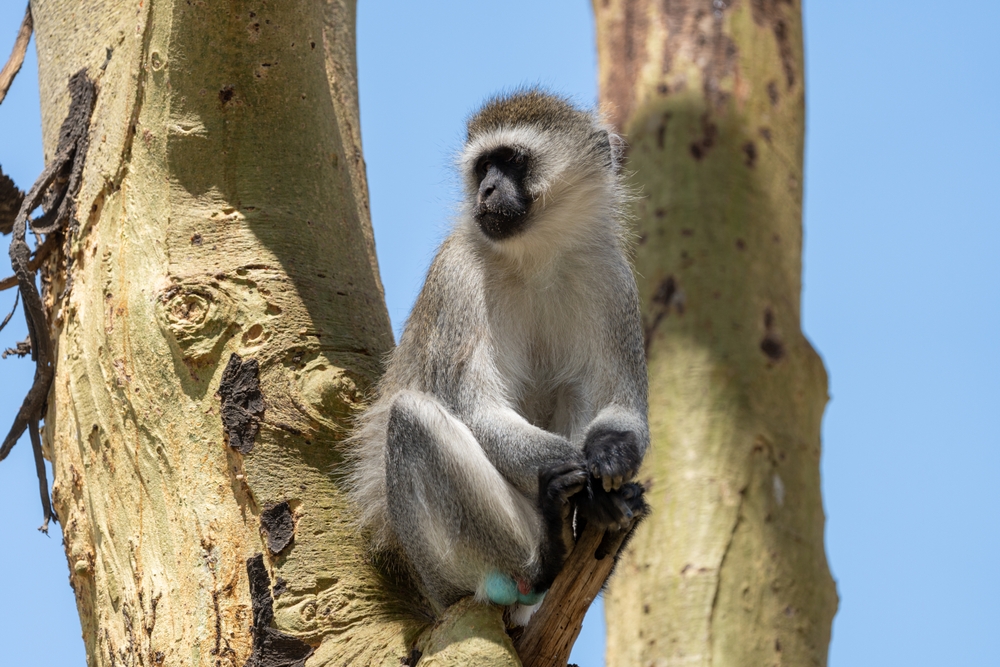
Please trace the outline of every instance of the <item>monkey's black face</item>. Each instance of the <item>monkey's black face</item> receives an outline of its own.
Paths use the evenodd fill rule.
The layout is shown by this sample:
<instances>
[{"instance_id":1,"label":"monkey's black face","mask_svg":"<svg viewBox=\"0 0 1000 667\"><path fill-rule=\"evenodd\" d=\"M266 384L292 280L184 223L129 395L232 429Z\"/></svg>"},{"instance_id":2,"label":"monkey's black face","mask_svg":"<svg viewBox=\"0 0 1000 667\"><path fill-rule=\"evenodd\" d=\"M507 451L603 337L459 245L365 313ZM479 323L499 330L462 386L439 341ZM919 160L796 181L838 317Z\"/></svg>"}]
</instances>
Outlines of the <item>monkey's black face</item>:
<instances>
[{"instance_id":1,"label":"monkey's black face","mask_svg":"<svg viewBox=\"0 0 1000 667\"><path fill-rule=\"evenodd\" d=\"M475 166L475 173L479 186L474 216L485 236L495 240L502 240L518 234L524 227L530 210L531 200L526 191L525 182L528 174L529 158L523 151L510 148L501 148L481 157Z\"/></svg>"}]
</instances>

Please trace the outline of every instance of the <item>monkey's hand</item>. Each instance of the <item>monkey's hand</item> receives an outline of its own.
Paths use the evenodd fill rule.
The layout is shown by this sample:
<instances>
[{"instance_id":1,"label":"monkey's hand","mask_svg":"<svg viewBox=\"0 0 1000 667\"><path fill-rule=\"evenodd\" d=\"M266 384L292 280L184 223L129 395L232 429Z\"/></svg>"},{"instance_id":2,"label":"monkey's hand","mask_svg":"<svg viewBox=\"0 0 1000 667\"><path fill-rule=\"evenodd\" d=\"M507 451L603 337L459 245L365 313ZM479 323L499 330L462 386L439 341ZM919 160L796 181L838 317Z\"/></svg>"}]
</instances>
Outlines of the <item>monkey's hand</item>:
<instances>
[{"instance_id":1,"label":"monkey's hand","mask_svg":"<svg viewBox=\"0 0 1000 667\"><path fill-rule=\"evenodd\" d=\"M584 489L587 482L587 474L582 464L574 462L568 462L539 472L539 504L543 514L558 512L561 518L567 518L569 511L569 499Z\"/></svg>"},{"instance_id":2,"label":"monkey's hand","mask_svg":"<svg viewBox=\"0 0 1000 667\"><path fill-rule=\"evenodd\" d=\"M643 496L644 490L640 483L625 483L617 490L606 491L600 487L593 485L584 493L579 496L578 513L589 523L595 523L602 528L626 530L649 511Z\"/></svg>"},{"instance_id":3,"label":"monkey's hand","mask_svg":"<svg viewBox=\"0 0 1000 667\"><path fill-rule=\"evenodd\" d=\"M583 450L589 472L595 478L600 478L605 492L620 488L623 482L634 477L637 473L642 460L643 452L639 438L636 433L626 430L616 430L608 428L596 428L587 435Z\"/></svg>"}]
</instances>

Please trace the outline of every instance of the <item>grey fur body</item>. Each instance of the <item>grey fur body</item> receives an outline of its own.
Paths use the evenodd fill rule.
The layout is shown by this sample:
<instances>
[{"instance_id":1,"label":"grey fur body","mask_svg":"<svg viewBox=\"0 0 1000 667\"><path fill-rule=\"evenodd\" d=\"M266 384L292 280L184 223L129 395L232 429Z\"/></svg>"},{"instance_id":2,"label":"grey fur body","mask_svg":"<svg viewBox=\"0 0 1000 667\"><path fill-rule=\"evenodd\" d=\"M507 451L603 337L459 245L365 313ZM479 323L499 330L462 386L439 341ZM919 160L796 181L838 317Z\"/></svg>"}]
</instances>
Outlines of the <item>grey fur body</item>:
<instances>
[{"instance_id":1,"label":"grey fur body","mask_svg":"<svg viewBox=\"0 0 1000 667\"><path fill-rule=\"evenodd\" d=\"M537 588L561 552L551 545L553 526L541 506L550 494L566 521L572 510L566 500L586 485L590 474L605 493L617 494L635 473L648 443L646 370L637 292L626 253L622 217L624 198L612 137L592 114L576 110L558 98L531 91L492 101L472 120L460 166L469 194L457 226L439 250L370 408L363 416L352 439L352 495L376 549L395 551L408 563L430 599L441 608L468 594L500 603L485 581L494 571ZM513 235L497 240L484 232L475 207L482 181L475 175L477 160L513 145L529 158L521 173L531 208ZM529 114L540 106L551 105L553 112Z\"/></svg>"}]
</instances>

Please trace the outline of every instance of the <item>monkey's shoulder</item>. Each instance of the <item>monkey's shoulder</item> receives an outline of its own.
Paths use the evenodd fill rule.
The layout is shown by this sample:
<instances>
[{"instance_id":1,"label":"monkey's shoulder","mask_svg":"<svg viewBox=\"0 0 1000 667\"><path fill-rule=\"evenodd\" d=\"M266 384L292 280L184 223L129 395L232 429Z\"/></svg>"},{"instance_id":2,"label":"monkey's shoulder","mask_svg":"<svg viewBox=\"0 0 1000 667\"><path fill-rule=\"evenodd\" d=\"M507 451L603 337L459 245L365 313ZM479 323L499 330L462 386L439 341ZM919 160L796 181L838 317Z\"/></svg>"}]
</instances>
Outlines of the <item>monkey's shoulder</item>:
<instances>
[{"instance_id":1,"label":"monkey's shoulder","mask_svg":"<svg viewBox=\"0 0 1000 667\"><path fill-rule=\"evenodd\" d=\"M431 334L435 330L449 330L451 336L483 326L483 273L481 264L475 255L457 235L453 234L443 242L428 271L427 277L411 313L406 329L419 336Z\"/></svg>"}]
</instances>

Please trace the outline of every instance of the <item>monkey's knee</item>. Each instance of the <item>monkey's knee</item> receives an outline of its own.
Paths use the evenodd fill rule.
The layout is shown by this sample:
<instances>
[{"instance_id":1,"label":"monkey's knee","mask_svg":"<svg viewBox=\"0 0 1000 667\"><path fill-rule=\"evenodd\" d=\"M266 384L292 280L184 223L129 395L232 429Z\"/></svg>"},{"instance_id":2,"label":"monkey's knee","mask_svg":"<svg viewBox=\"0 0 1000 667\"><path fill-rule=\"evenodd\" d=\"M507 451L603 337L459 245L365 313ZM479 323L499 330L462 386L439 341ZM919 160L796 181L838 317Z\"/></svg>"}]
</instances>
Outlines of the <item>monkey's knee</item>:
<instances>
[{"instance_id":1,"label":"monkey's knee","mask_svg":"<svg viewBox=\"0 0 1000 667\"><path fill-rule=\"evenodd\" d=\"M390 493L399 483L411 493L413 483L425 476L436 477L446 464L446 440L451 434L448 422L454 420L433 397L414 391L401 391L394 399L390 409L387 427L386 454L386 480L389 485Z\"/></svg>"}]
</instances>

